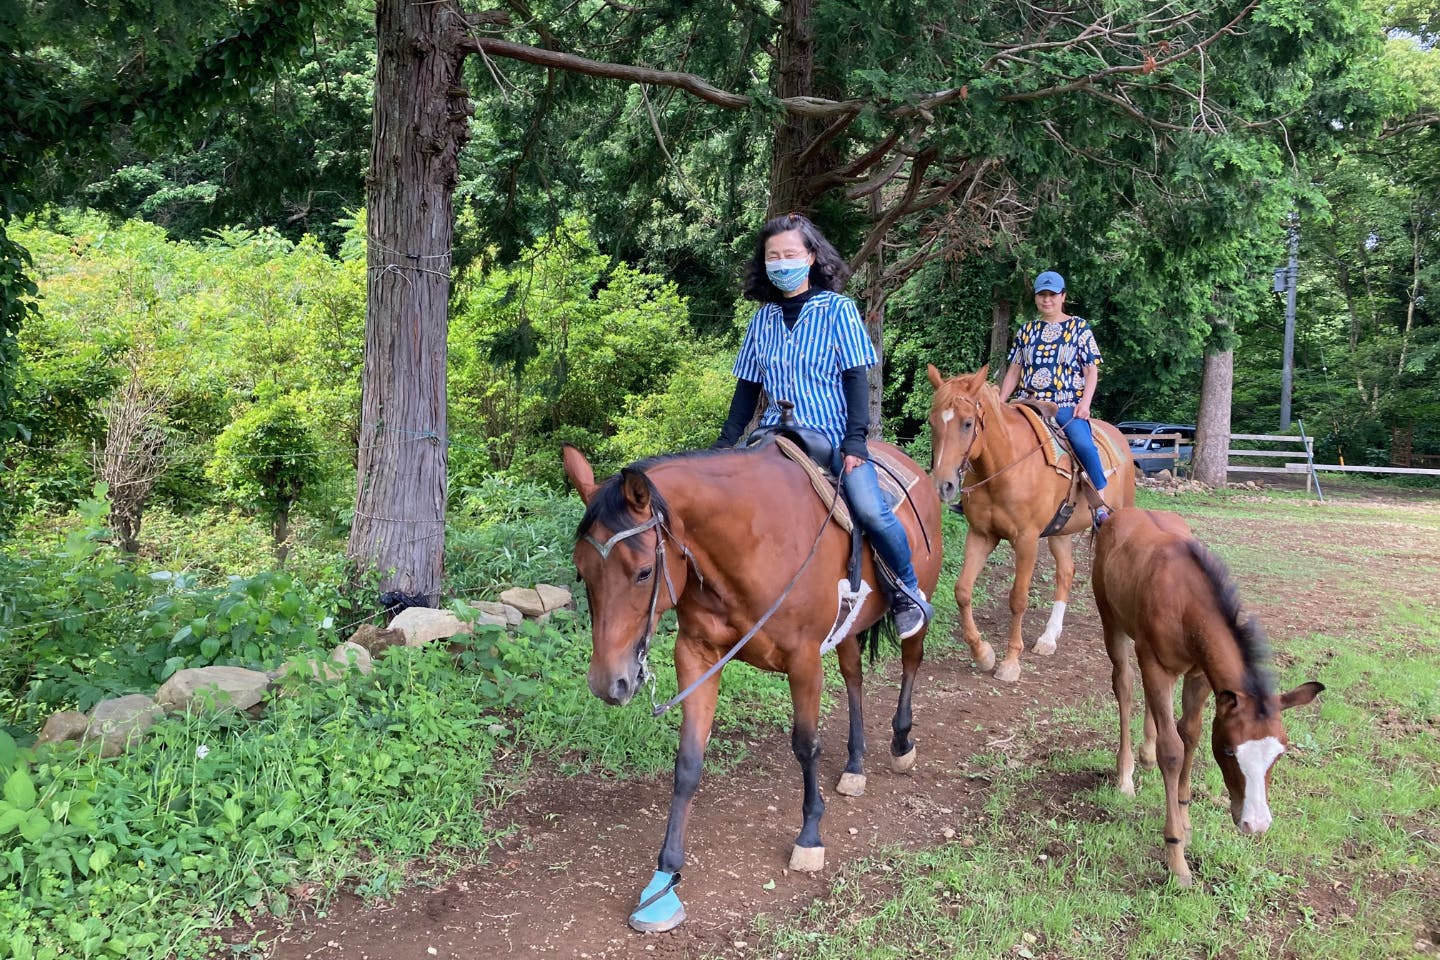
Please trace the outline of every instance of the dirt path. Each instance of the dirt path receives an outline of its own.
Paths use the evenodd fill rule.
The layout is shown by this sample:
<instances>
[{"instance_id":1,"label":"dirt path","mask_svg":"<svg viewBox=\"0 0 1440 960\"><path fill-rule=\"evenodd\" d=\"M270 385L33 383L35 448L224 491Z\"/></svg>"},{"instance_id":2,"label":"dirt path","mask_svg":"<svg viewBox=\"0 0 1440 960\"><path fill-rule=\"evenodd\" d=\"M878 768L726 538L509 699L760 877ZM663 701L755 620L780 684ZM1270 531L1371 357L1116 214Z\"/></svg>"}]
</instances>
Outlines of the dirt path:
<instances>
[{"instance_id":1,"label":"dirt path","mask_svg":"<svg viewBox=\"0 0 1440 960\"><path fill-rule=\"evenodd\" d=\"M844 764L844 704L823 721L821 773L827 808L821 831L827 846L827 868L817 875L791 874L784 868L801 821L799 772L784 732L752 745L752 762L723 776L706 776L696 799L681 893L689 920L669 934L631 933L625 921L654 866L668 811L671 777L620 781L592 777L564 778L539 772L495 819L520 827L483 865L454 876L439 887L410 889L389 902L369 907L348 893L332 903L328 916L267 933L268 955L276 960L428 960L435 957L553 956L561 958L751 956L746 940L756 914L784 917L824 895L838 866L895 847L914 847L955 841L985 828L977 819L988 781L970 769L975 753L1003 751L1018 758L1033 748L1024 731L1016 737L1015 719L1043 707L1071 705L1109 690L1109 670L1088 590L1088 551L1082 551L1082 571L1058 654L1047 659L1026 654L1021 682L1003 686L973 670L967 658L952 654L924 665L915 700L916 770L893 776L885 765L899 674L898 657L886 661L867 680L868 790L862 798L841 797L831 789ZM980 619L981 630L998 641L1004 624L987 611ZM1027 637L1039 635L1049 605L1029 613Z\"/></svg>"},{"instance_id":2,"label":"dirt path","mask_svg":"<svg viewBox=\"0 0 1440 960\"><path fill-rule=\"evenodd\" d=\"M1109 671L1089 584L1089 547L1077 542L1078 575L1064 635L1055 657L1024 656L1021 682L1004 686L972 670L967 658L952 654L925 664L914 702L919 763L910 775L891 775L884 765L900 665L892 658L867 680L868 791L862 798L839 797L831 788L844 764L844 706L824 720L821 769L827 808L821 830L827 845L827 868L819 875L789 874L784 868L801 821L799 773L783 732L752 745L753 761L739 769L703 780L689 831L688 861L680 891L690 919L675 931L656 935L633 934L625 922L653 868L668 810L671 777L618 781L595 777L563 778L538 771L496 819L519 828L482 866L463 872L436 888L410 889L387 903L368 907L349 894L332 904L328 916L266 933L267 955L278 960L425 960L449 957L547 956L565 958L754 956L747 941L757 914L782 920L825 894L839 866L886 850L964 841L989 828L980 818L993 763L975 763L976 754L1004 752L1011 763L1044 762L1051 751L1090 747L1050 711L1109 696ZM1255 608L1277 636L1360 614L1343 576L1311 585L1302 603ZM1282 520L1235 524L1227 519L1227 536L1244 544L1282 540L1292 549L1313 550L1323 558L1326 533ZM995 643L1005 619L1003 571L994 559L986 574L994 600L980 616L980 628ZM1432 553L1418 529L1392 538L1393 561L1416 549ZM1027 643L1041 631L1049 603L1027 615Z\"/></svg>"}]
</instances>

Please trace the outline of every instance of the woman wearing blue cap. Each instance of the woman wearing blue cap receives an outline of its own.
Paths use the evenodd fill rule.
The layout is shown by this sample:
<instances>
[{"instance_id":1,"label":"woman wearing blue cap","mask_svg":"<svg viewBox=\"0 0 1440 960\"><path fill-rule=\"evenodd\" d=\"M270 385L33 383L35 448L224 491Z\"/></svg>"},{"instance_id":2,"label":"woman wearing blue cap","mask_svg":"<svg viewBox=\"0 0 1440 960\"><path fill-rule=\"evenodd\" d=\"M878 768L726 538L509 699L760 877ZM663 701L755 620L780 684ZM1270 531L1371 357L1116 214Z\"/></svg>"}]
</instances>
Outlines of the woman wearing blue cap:
<instances>
[{"instance_id":1,"label":"woman wearing blue cap","mask_svg":"<svg viewBox=\"0 0 1440 960\"><path fill-rule=\"evenodd\" d=\"M1028 395L1057 404L1057 417L1095 490L1102 496L1107 483L1089 423L1101 356L1095 337L1086 319L1065 313L1065 281L1059 273L1047 270L1035 278L1034 293L1038 317L1025 323L1017 333L1009 355L1009 365L999 389L1002 403L1019 387ZM1094 523L1098 527L1110 514L1103 503L1095 509Z\"/></svg>"},{"instance_id":2,"label":"woman wearing blue cap","mask_svg":"<svg viewBox=\"0 0 1440 960\"><path fill-rule=\"evenodd\" d=\"M733 369L737 382L729 414L715 447L733 446L748 422L763 388L772 400L759 422L768 426L780 420L779 400L792 402L795 422L824 434L838 452L834 465L853 516L879 555L900 582L891 604L898 635L905 640L919 632L930 621L934 611L919 587L905 530L883 498L867 448L869 402L866 369L878 360L854 301L840 293L852 271L810 219L795 213L769 220L760 232L744 285L744 296L760 303L750 322Z\"/></svg>"}]
</instances>

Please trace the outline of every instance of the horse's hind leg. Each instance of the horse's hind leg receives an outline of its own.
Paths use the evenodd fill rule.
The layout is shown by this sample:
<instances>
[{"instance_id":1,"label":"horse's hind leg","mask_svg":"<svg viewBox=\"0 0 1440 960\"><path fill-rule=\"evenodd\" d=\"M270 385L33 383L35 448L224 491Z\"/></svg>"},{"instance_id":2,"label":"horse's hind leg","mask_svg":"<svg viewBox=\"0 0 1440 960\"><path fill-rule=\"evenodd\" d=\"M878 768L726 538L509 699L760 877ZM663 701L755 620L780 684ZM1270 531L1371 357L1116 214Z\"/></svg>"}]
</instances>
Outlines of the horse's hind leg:
<instances>
[{"instance_id":1,"label":"horse's hind leg","mask_svg":"<svg viewBox=\"0 0 1440 960\"><path fill-rule=\"evenodd\" d=\"M893 737L891 747L891 770L896 773L907 773L913 768L916 757L915 745L910 737L913 724L912 711L912 700L915 682L923 659L923 642L927 631L923 630L916 635L902 642L902 681L896 712L892 721Z\"/></svg>"},{"instance_id":2,"label":"horse's hind leg","mask_svg":"<svg viewBox=\"0 0 1440 960\"><path fill-rule=\"evenodd\" d=\"M837 650L840 669L846 685L849 723L847 748L848 752L847 764L835 788L836 793L847 796L860 796L864 794L866 783L864 768L864 756L866 748L863 720L863 672L861 647L856 637L852 636L842 642Z\"/></svg>"},{"instance_id":3,"label":"horse's hind leg","mask_svg":"<svg viewBox=\"0 0 1440 960\"><path fill-rule=\"evenodd\" d=\"M1057 642L1062 632L1069 594L1073 584L1075 569L1073 553L1073 535L1056 535L1049 538L1049 546L1056 565L1056 583L1052 610L1045 629L1033 646L1032 652L1038 655L1049 655L1055 652Z\"/></svg>"},{"instance_id":4,"label":"horse's hind leg","mask_svg":"<svg viewBox=\"0 0 1440 960\"><path fill-rule=\"evenodd\" d=\"M1028 597L1038 550L1038 537L1021 536L1012 542L1015 560L1015 577L1009 597L1011 619L1007 652L1003 661L995 667L995 679L1005 682L1017 682L1021 673L1019 659L1023 646L1023 618L1028 605Z\"/></svg>"},{"instance_id":5,"label":"horse's hind leg","mask_svg":"<svg viewBox=\"0 0 1440 960\"><path fill-rule=\"evenodd\" d=\"M794 846L789 866L792 870L812 872L823 869L826 854L818 830L825 806L818 783L818 760L820 751L818 725L822 675L818 655L804 665L792 663L789 675L793 712L792 748L802 770L803 786L803 826Z\"/></svg>"}]
</instances>

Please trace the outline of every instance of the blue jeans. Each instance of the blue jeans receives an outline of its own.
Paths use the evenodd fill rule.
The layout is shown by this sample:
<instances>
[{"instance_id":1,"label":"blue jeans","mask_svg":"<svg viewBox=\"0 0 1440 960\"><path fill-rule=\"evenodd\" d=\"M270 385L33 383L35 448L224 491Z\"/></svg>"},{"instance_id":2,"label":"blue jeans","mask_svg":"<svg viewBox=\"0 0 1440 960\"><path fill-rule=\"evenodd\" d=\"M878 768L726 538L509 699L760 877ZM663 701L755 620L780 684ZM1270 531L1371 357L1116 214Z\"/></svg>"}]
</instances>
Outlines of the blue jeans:
<instances>
[{"instance_id":1,"label":"blue jeans","mask_svg":"<svg viewBox=\"0 0 1440 960\"><path fill-rule=\"evenodd\" d=\"M1088 420L1073 420L1075 407L1059 407L1056 420L1062 427L1092 484L1097 491L1105 489L1107 483L1102 463L1094 441L1091 424Z\"/></svg>"},{"instance_id":2,"label":"blue jeans","mask_svg":"<svg viewBox=\"0 0 1440 960\"><path fill-rule=\"evenodd\" d=\"M918 580L912 564L910 548L905 530L884 499L874 464L867 460L843 476L842 488L854 520L869 538L879 556L903 584L912 591L918 591Z\"/></svg>"}]
</instances>

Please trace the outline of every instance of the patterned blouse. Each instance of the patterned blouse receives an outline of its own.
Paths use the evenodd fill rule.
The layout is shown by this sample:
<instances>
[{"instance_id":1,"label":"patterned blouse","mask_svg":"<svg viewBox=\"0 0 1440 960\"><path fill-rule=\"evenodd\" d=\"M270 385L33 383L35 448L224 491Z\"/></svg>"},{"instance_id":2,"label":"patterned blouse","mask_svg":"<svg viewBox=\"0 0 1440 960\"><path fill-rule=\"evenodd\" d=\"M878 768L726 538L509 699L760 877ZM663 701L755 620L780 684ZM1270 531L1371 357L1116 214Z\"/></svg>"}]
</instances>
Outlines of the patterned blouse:
<instances>
[{"instance_id":1,"label":"patterned blouse","mask_svg":"<svg viewBox=\"0 0 1440 960\"><path fill-rule=\"evenodd\" d=\"M786 330L780 306L773 303L761 305L751 319L732 371L737 377L762 383L772 402L760 419L762 426L779 422L778 399L795 403L794 416L800 424L822 432L837 446L843 439L846 422L846 406L841 374L846 369L873 365L878 359L854 301L845 296L822 290L806 300L793 330Z\"/></svg>"},{"instance_id":2,"label":"patterned blouse","mask_svg":"<svg viewBox=\"0 0 1440 960\"><path fill-rule=\"evenodd\" d=\"M1073 316L1058 322L1048 322L1038 319L1028 321L1018 330L1008 360L1021 366L1019 388L1041 399L1049 400L1064 408L1078 405L1083 393L1086 366L1101 364L1100 350L1088 322L1083 318Z\"/></svg>"}]
</instances>

